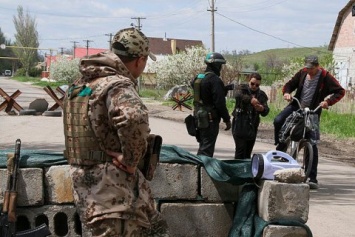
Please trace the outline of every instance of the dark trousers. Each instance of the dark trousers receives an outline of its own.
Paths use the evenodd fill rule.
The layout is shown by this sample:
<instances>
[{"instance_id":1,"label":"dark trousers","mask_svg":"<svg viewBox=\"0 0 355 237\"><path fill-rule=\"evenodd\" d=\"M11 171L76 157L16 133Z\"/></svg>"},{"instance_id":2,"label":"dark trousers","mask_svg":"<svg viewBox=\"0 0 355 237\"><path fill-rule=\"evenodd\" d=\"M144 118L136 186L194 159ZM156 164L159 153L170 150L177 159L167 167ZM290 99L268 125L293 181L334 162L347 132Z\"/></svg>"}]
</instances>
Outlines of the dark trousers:
<instances>
[{"instance_id":1,"label":"dark trousers","mask_svg":"<svg viewBox=\"0 0 355 237\"><path fill-rule=\"evenodd\" d=\"M244 159L251 158L251 154L254 146L255 144L256 138L255 138L252 140L247 140L237 137L234 134L233 137L235 144L235 159Z\"/></svg>"},{"instance_id":2,"label":"dark trousers","mask_svg":"<svg viewBox=\"0 0 355 237\"><path fill-rule=\"evenodd\" d=\"M275 117L274 122L274 135L275 145L279 144L279 137L278 135L286 119L292 112L297 110L296 106L288 105ZM317 182L317 176L318 156L318 150L317 145L313 145L313 160L312 165L311 172L309 177L311 181L313 181Z\"/></svg>"},{"instance_id":3,"label":"dark trousers","mask_svg":"<svg viewBox=\"0 0 355 237\"><path fill-rule=\"evenodd\" d=\"M220 119L218 120L216 119L209 123L209 127L208 128L198 129L199 133L199 139L198 137L199 144L199 148L197 154L198 155L203 155L211 157L213 157L214 152L215 148L215 144L218 136Z\"/></svg>"},{"instance_id":4,"label":"dark trousers","mask_svg":"<svg viewBox=\"0 0 355 237\"><path fill-rule=\"evenodd\" d=\"M279 133L287 117L294 111L296 111L296 107L292 106L293 105L288 105L275 117L274 122L274 138L275 144L276 146L279 142Z\"/></svg>"}]
</instances>

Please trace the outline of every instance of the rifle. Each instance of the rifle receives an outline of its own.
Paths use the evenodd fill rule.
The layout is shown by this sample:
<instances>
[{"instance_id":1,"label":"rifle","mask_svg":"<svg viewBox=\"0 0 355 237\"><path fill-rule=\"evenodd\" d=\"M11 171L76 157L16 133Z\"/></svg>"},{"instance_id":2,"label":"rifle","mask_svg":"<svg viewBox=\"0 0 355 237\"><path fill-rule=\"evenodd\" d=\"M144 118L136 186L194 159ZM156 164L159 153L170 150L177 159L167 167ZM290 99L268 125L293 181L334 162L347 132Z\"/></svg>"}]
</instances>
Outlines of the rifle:
<instances>
[{"instance_id":1,"label":"rifle","mask_svg":"<svg viewBox=\"0 0 355 237\"><path fill-rule=\"evenodd\" d=\"M21 140L17 138L15 145L15 154L11 153L7 155L7 173L8 173L6 190L4 195L4 199L3 206L0 218L0 231L1 237L13 237L17 236L28 237L42 237L47 236L51 234L46 224L44 224L32 230L22 231L16 233L16 223L17 219L16 214L17 192L17 182L20 158Z\"/></svg>"},{"instance_id":2,"label":"rifle","mask_svg":"<svg viewBox=\"0 0 355 237\"><path fill-rule=\"evenodd\" d=\"M138 167L141 171L147 180L151 181L153 178L154 173L159 161L161 147L162 145L162 137L158 135L152 134L150 134L147 139L148 143L147 150L145 156L140 161L138 165Z\"/></svg>"}]
</instances>

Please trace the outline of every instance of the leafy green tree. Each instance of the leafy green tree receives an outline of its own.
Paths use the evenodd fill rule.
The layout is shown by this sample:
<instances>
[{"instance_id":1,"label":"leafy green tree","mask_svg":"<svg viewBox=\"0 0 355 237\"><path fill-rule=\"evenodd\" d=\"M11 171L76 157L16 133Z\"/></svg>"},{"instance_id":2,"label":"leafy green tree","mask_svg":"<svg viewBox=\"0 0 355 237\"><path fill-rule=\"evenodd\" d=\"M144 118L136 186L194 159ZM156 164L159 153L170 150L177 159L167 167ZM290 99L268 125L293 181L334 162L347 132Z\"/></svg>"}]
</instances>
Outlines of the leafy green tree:
<instances>
[{"instance_id":1,"label":"leafy green tree","mask_svg":"<svg viewBox=\"0 0 355 237\"><path fill-rule=\"evenodd\" d=\"M77 58L75 59L69 59L65 57L63 57L57 56L57 60L56 62L52 62L52 64L50 68L50 78L57 81L64 81L68 84L70 84L76 80L80 78L81 75L79 69L79 60L81 60Z\"/></svg>"},{"instance_id":2,"label":"leafy green tree","mask_svg":"<svg viewBox=\"0 0 355 237\"><path fill-rule=\"evenodd\" d=\"M0 58L0 75L5 70L11 70L12 68L12 63L14 63L12 60L3 58ZM14 57L14 55L10 48L6 47L8 48L2 49L0 49L0 57ZM2 44L7 45L5 46L11 45L11 41L6 39L0 27L0 45Z\"/></svg>"},{"instance_id":3,"label":"leafy green tree","mask_svg":"<svg viewBox=\"0 0 355 237\"><path fill-rule=\"evenodd\" d=\"M29 74L30 68L35 65L38 61L37 56L37 52L36 48L38 48L39 44L38 37L38 33L36 29L37 26L35 18L30 16L29 12L24 13L22 6L18 6L17 11L19 15L13 17L13 21L16 29L15 40L16 38L15 45L19 48L14 48L15 53L19 59L24 69L28 78ZM26 47L28 48L21 48Z\"/></svg>"}]
</instances>

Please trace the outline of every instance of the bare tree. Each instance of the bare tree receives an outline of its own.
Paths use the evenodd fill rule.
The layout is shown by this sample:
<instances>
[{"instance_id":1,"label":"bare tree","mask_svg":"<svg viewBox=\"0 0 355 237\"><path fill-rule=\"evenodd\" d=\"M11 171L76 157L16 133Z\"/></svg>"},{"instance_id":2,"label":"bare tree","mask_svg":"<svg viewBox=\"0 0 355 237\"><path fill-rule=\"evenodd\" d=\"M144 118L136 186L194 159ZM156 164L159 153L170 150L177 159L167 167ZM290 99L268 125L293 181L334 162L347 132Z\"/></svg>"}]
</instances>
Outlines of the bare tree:
<instances>
[{"instance_id":1,"label":"bare tree","mask_svg":"<svg viewBox=\"0 0 355 237\"><path fill-rule=\"evenodd\" d=\"M30 68L36 63L37 59L37 49L39 45L38 38L38 33L36 29L37 26L35 18L30 16L28 12L25 14L22 6L18 6L17 10L19 15L13 17L13 21L16 29L15 40L16 38L15 45L19 48L14 48L15 53L19 59L24 69L28 78Z\"/></svg>"}]
</instances>

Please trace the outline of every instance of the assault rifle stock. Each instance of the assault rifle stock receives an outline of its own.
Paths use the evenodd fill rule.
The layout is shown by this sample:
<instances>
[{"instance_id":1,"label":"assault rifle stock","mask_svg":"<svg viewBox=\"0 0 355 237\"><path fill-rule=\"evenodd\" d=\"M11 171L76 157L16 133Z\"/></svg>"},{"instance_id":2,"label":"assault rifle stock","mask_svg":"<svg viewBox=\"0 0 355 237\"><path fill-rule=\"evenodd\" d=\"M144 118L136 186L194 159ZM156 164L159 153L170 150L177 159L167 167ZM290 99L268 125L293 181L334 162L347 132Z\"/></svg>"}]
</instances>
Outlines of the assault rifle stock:
<instances>
[{"instance_id":1,"label":"assault rifle stock","mask_svg":"<svg viewBox=\"0 0 355 237\"><path fill-rule=\"evenodd\" d=\"M7 154L7 173L8 173L6 190L4 196L4 200L1 214L0 219L0 237L13 237L17 236L26 237L43 237L47 236L51 234L46 224L44 224L31 230L16 232L16 223L17 219L16 214L17 194L17 183L20 157L21 141L20 139L17 139L15 145L15 154Z\"/></svg>"},{"instance_id":2,"label":"assault rifle stock","mask_svg":"<svg viewBox=\"0 0 355 237\"><path fill-rule=\"evenodd\" d=\"M147 180L151 181L153 179L154 173L159 161L160 154L162 143L162 137L158 135L152 134L150 134L148 138L148 143L147 150L145 155L138 165L138 167L141 171Z\"/></svg>"}]
</instances>

